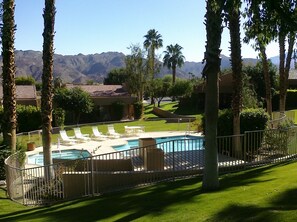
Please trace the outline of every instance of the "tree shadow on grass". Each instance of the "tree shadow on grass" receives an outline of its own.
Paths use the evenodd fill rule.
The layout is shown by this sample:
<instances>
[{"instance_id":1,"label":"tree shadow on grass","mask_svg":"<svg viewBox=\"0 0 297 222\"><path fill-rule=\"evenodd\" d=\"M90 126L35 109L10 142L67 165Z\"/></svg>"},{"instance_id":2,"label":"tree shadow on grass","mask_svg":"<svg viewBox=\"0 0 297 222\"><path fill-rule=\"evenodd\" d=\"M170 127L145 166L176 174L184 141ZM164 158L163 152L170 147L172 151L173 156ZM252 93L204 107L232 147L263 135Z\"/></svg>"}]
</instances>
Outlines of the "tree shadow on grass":
<instances>
[{"instance_id":1,"label":"tree shadow on grass","mask_svg":"<svg viewBox=\"0 0 297 222\"><path fill-rule=\"evenodd\" d=\"M25 220L29 221L38 217L40 220L63 221L71 221L75 218L76 221L99 221L104 220L123 221L131 221L147 215L157 216L163 213L166 208L175 204L179 204L188 203L192 201L196 201L203 192L201 188L202 177L191 179L160 183L154 186L115 193L106 194L99 197L81 199L67 202L48 207L36 208L21 211L4 215L0 215L0 221L16 221ZM258 168L238 174L234 174L224 175L220 181L221 185L221 189L214 192L219 192L237 186L242 186L255 183L266 182L260 176L269 173L276 165L271 165L264 167ZM235 220L224 220L227 221L235 221L243 215L251 216L250 211L257 215L259 219L262 215L266 215L265 211L270 209L253 206L248 206L228 205L224 210L220 212L214 217L214 221L223 221L225 217ZM277 209L285 206L287 197L291 195L297 195L297 190L292 190L275 199L273 203ZM297 206L297 199L292 202L288 206ZM286 164L277 164L281 166Z\"/></svg>"},{"instance_id":2,"label":"tree shadow on grass","mask_svg":"<svg viewBox=\"0 0 297 222\"><path fill-rule=\"evenodd\" d=\"M115 215L119 216L112 221L130 221L139 218L148 214L160 214L169 205L173 203L179 203L190 201L202 192L198 187L193 189L193 184L196 184L198 180L201 181L201 179L194 178L194 179L183 180L174 182L170 182L159 184L155 186L129 191L103 195L104 196L93 198L89 198L66 202L62 204L55 205L50 207L36 208L0 216L0 221L9 221L28 220L35 218L37 214L39 219L45 218L54 221L71 221L75 218L76 221L98 221L106 219L107 220ZM171 192L170 191L179 189L177 190L179 191ZM83 205L79 203L83 201Z\"/></svg>"},{"instance_id":3,"label":"tree shadow on grass","mask_svg":"<svg viewBox=\"0 0 297 222\"><path fill-rule=\"evenodd\" d=\"M261 179L258 178L264 175L265 175L277 167L279 167L287 165L291 163L292 162L289 162L285 163L281 163L273 164L253 169L250 169L241 173L237 174L233 173L222 175L220 181L220 190L228 189L234 187L240 186L244 186L250 184L267 182L272 180L274 179L265 180L261 178Z\"/></svg>"},{"instance_id":4,"label":"tree shadow on grass","mask_svg":"<svg viewBox=\"0 0 297 222\"><path fill-rule=\"evenodd\" d=\"M284 218L280 218L280 214L286 211L291 211L290 215L286 215L285 217L293 219L292 218L292 211L295 211L295 216L293 216L296 221L297 217L297 188L291 189L279 194L272 198L267 207L260 206L254 205L244 205L244 201L242 205L237 205L231 204L227 206L221 211L217 213L214 217L209 220L212 221L222 221L220 222L227 221L260 221L258 222L267 221L271 222L274 221L284 221Z\"/></svg>"}]
</instances>

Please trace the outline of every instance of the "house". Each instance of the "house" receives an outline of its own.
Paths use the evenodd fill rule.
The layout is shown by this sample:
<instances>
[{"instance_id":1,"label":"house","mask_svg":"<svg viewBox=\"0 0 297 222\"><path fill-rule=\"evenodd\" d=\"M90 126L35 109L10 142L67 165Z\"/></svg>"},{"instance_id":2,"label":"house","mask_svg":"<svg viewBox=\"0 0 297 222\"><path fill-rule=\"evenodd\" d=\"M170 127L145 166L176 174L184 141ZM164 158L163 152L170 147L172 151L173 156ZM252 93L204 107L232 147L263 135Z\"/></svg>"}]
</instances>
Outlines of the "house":
<instances>
[{"instance_id":1,"label":"house","mask_svg":"<svg viewBox=\"0 0 297 222\"><path fill-rule=\"evenodd\" d=\"M295 69L291 69L289 74L288 83L288 89L297 89L297 70Z\"/></svg>"},{"instance_id":2,"label":"house","mask_svg":"<svg viewBox=\"0 0 297 222\"><path fill-rule=\"evenodd\" d=\"M231 105L233 89L233 80L232 73L230 73L223 75L219 76L219 84L218 82L219 88L219 103L220 109L227 108L229 108ZM203 82L204 83L200 84L196 87L196 91L198 104L200 107L204 107L205 99L205 90L206 92L205 85L207 83Z\"/></svg>"},{"instance_id":3,"label":"house","mask_svg":"<svg viewBox=\"0 0 297 222\"><path fill-rule=\"evenodd\" d=\"M133 107L133 103L135 103L137 99L136 97L131 95L123 85L82 85L70 84L66 84L66 88L71 89L71 88L78 87L90 94L91 99L93 100L94 104L96 107L100 107L101 110L104 115L109 115L113 112L112 105L116 103L120 103L124 105L124 114L123 118L131 119L134 115ZM104 118L108 120L108 117Z\"/></svg>"},{"instance_id":4,"label":"house","mask_svg":"<svg viewBox=\"0 0 297 222\"><path fill-rule=\"evenodd\" d=\"M38 105L38 101L36 92L36 88L35 85L16 85L16 101L17 105L29 105L36 106ZM0 92L1 106L3 102L3 88L1 84L0 88Z\"/></svg>"}]
</instances>

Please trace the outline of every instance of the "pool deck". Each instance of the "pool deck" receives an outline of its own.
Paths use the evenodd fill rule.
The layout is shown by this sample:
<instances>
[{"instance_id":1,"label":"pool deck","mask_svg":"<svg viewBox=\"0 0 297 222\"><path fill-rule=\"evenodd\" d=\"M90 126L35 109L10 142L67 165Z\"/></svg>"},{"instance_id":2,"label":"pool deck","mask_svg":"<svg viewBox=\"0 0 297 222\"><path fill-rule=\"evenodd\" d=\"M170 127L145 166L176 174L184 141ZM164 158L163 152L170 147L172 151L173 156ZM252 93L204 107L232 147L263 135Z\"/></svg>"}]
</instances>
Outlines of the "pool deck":
<instances>
[{"instance_id":1,"label":"pool deck","mask_svg":"<svg viewBox=\"0 0 297 222\"><path fill-rule=\"evenodd\" d=\"M127 140L133 140L141 138L154 138L172 136L180 136L185 135L185 132L179 131L163 131L161 132L148 132L142 133L136 136L131 136L123 135L122 137L118 138L108 138L104 140L99 141L97 140L92 140L84 142L76 143L68 145L59 144L53 144L52 147L52 151L68 150L73 149L84 150L88 150L93 156L103 154L115 152L117 151L111 146L121 145L125 145L127 142ZM30 155L38 153L43 151L43 147L36 147L35 150L26 152L27 155ZM191 132L190 132L186 134L188 135L201 136L201 133ZM36 166L31 164L26 164L26 168L28 168Z\"/></svg>"}]
</instances>

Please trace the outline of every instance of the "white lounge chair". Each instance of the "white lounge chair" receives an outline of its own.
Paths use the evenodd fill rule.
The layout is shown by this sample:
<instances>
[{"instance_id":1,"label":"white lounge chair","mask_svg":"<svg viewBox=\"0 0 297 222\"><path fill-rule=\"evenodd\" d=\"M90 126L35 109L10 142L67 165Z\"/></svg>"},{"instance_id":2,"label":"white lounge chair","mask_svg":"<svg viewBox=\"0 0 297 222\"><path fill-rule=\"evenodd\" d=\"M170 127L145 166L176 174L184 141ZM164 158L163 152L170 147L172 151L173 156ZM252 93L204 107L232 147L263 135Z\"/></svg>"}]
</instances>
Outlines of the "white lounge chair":
<instances>
[{"instance_id":1,"label":"white lounge chair","mask_svg":"<svg viewBox=\"0 0 297 222\"><path fill-rule=\"evenodd\" d=\"M62 140L61 142L65 144L71 145L69 144L74 144L78 141L74 139L76 137L72 136L68 136L65 130L60 130L60 136Z\"/></svg>"},{"instance_id":2,"label":"white lounge chair","mask_svg":"<svg viewBox=\"0 0 297 222\"><path fill-rule=\"evenodd\" d=\"M120 136L120 134L116 132L113 125L109 125L107 126L108 128L108 135L113 138L119 138Z\"/></svg>"},{"instance_id":3,"label":"white lounge chair","mask_svg":"<svg viewBox=\"0 0 297 222\"><path fill-rule=\"evenodd\" d=\"M90 140L89 134L82 134L81 131L79 127L75 127L77 128L74 128L75 138L82 141L86 141Z\"/></svg>"},{"instance_id":4,"label":"white lounge chair","mask_svg":"<svg viewBox=\"0 0 297 222\"><path fill-rule=\"evenodd\" d=\"M103 140L108 138L108 136L104 135L98 130L97 126L92 126L93 136L92 134L93 138L94 139L99 140Z\"/></svg>"}]
</instances>

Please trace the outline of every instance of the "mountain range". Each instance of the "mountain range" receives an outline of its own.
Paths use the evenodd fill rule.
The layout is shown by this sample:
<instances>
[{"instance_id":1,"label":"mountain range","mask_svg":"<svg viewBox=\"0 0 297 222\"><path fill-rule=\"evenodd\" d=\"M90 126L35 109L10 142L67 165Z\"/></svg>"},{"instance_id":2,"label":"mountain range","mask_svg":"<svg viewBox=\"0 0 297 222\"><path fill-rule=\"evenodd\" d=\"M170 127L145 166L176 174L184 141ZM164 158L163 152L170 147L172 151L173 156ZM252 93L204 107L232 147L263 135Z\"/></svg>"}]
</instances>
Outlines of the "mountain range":
<instances>
[{"instance_id":1,"label":"mountain range","mask_svg":"<svg viewBox=\"0 0 297 222\"><path fill-rule=\"evenodd\" d=\"M85 83L90 80L101 83L107 75L109 71L115 68L120 68L125 67L125 54L118 52L105 52L98 54L93 54L85 55L81 54L75 55L66 55L54 54L54 78L60 77L64 83ZM16 76L31 76L35 78L35 80L41 82L42 70L42 52L30 50L22 51L24 50L15 50ZM204 65L202 62L188 62L186 61L182 67L177 69L177 77L184 78L189 78L192 74L200 78ZM221 69L230 68L230 58L222 54ZM157 77L161 77L167 74L171 74L171 70L169 70L165 67L162 67L160 71L157 75ZM249 64L255 64L258 59L243 59L244 63ZM2 59L0 63L2 63Z\"/></svg>"}]
</instances>

